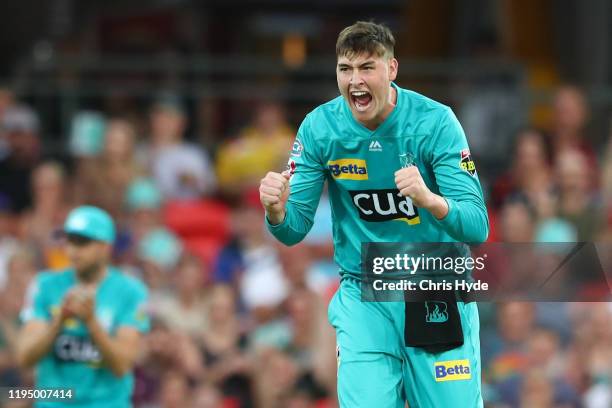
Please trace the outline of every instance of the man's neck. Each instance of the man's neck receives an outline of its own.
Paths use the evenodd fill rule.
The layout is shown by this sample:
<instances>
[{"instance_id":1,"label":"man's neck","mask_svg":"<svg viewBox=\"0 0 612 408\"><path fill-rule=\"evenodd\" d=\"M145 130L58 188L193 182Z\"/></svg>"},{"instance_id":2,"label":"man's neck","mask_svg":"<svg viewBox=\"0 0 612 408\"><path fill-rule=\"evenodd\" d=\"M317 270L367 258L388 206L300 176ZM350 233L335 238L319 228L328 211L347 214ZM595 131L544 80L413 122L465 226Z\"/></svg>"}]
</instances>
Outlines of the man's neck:
<instances>
[{"instance_id":1,"label":"man's neck","mask_svg":"<svg viewBox=\"0 0 612 408\"><path fill-rule=\"evenodd\" d=\"M372 131L376 130L387 118L391 113L397 104L397 91L394 86L390 85L390 90L386 106L382 113L379 117L374 118L373 122L369 123L362 123L365 127Z\"/></svg>"},{"instance_id":2,"label":"man's neck","mask_svg":"<svg viewBox=\"0 0 612 408\"><path fill-rule=\"evenodd\" d=\"M108 266L104 265L97 268L89 273L85 275L81 275L77 274L79 282L85 285L91 286L95 286L104 279L107 274L107 267Z\"/></svg>"},{"instance_id":3,"label":"man's neck","mask_svg":"<svg viewBox=\"0 0 612 408\"><path fill-rule=\"evenodd\" d=\"M179 135L169 134L157 134L152 137L154 147L159 148L163 148L169 146L173 146L181 143L181 138Z\"/></svg>"}]
</instances>

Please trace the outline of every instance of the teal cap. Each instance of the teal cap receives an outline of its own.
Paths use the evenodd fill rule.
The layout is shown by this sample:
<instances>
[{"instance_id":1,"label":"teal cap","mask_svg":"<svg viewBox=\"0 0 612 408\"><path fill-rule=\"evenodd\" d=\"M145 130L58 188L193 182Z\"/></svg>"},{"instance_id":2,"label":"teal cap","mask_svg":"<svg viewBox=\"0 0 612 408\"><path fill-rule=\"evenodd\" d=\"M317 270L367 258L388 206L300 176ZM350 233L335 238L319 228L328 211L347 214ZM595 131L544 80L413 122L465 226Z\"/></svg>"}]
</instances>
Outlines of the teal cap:
<instances>
[{"instance_id":1,"label":"teal cap","mask_svg":"<svg viewBox=\"0 0 612 408\"><path fill-rule=\"evenodd\" d=\"M162 201L162 194L155 184L153 180L145 178L140 178L133 181L128 187L126 194L125 201L128 208L132 210L139 209L156 209L160 208Z\"/></svg>"},{"instance_id":2,"label":"teal cap","mask_svg":"<svg viewBox=\"0 0 612 408\"><path fill-rule=\"evenodd\" d=\"M577 241L577 233L575 228L568 221L558 218L552 218L543 221L538 226L535 233L535 241L541 243L563 243L568 242L572 243Z\"/></svg>"},{"instance_id":3,"label":"teal cap","mask_svg":"<svg viewBox=\"0 0 612 408\"><path fill-rule=\"evenodd\" d=\"M70 134L69 147L72 154L78 157L89 157L98 155L102 151L104 143L104 136L106 128L105 118L102 114L90 111L81 111L74 116L72 120Z\"/></svg>"},{"instance_id":4,"label":"teal cap","mask_svg":"<svg viewBox=\"0 0 612 408\"><path fill-rule=\"evenodd\" d=\"M576 229L568 221L558 218L550 218L540 223L536 229L535 236L536 248L545 253L561 255L567 254L570 252L578 238Z\"/></svg>"},{"instance_id":5,"label":"teal cap","mask_svg":"<svg viewBox=\"0 0 612 408\"><path fill-rule=\"evenodd\" d=\"M97 241L101 241L109 243L113 243L115 239L115 228L114 223L111 217L106 211L94 206L81 206L72 210L65 221L63 231L67 234L74 234L86 237Z\"/></svg>"},{"instance_id":6,"label":"teal cap","mask_svg":"<svg viewBox=\"0 0 612 408\"><path fill-rule=\"evenodd\" d=\"M140 242L138 246L138 256L143 260L149 261L158 266L165 269L170 269L176 265L182 253L183 248L179 239L171 232L164 228L158 228L147 234Z\"/></svg>"}]
</instances>

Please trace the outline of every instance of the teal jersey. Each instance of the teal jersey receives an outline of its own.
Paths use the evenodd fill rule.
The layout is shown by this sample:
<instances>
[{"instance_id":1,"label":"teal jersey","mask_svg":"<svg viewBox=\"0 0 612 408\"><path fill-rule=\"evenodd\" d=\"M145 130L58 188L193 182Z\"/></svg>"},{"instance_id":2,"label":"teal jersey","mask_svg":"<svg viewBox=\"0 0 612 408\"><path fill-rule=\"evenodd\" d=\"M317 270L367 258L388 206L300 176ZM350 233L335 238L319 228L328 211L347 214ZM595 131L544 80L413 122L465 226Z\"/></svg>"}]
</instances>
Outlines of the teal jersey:
<instances>
[{"instance_id":1,"label":"teal jersey","mask_svg":"<svg viewBox=\"0 0 612 408\"><path fill-rule=\"evenodd\" d=\"M35 372L37 388L70 388L74 391L73 399L55 402L38 402L35 407L130 407L134 381L131 373L118 378L102 362L102 356L82 322L76 319L67 319L60 333L55 339L52 351L37 364ZM95 297L95 315L100 325L112 336L122 327L131 327L143 333L149 331L149 322L145 308L148 292L144 284L134 278L125 275L115 268L109 267L106 277L99 283ZM59 312L65 296L78 282L74 269L58 272L43 272L38 274L29 289L26 304L21 314L22 321L40 320L49 321Z\"/></svg>"},{"instance_id":2,"label":"teal jersey","mask_svg":"<svg viewBox=\"0 0 612 408\"><path fill-rule=\"evenodd\" d=\"M300 127L290 157L288 167L292 174L286 217L282 223L274 226L266 220L269 231L284 244L292 245L301 241L310 230L324 183L327 179L332 212L335 259L342 273L349 273L358 278L361 272L361 242L455 242L478 243L485 241L488 235L488 218L480 184L464 132L450 108L419 94L393 85L397 91L397 102L395 108L378 128L371 131L354 119L349 106L341 96L320 106L307 115ZM440 221L427 211L414 205L409 198L401 196L395 185L394 174L403 165L400 155L408 156L412 164L416 165L429 189L447 200L450 212Z\"/></svg>"}]
</instances>

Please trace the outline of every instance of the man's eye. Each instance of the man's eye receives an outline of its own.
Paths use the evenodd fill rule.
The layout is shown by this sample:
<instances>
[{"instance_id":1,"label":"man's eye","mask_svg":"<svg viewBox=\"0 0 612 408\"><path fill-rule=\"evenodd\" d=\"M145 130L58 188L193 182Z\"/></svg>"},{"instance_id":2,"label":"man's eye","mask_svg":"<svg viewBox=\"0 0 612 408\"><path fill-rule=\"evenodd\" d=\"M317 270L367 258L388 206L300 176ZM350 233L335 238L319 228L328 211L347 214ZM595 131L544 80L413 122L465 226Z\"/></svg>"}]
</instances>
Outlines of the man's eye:
<instances>
[{"instance_id":1,"label":"man's eye","mask_svg":"<svg viewBox=\"0 0 612 408\"><path fill-rule=\"evenodd\" d=\"M368 67L364 67L364 70L371 70L374 68L370 66L366 66Z\"/></svg>"},{"instance_id":2,"label":"man's eye","mask_svg":"<svg viewBox=\"0 0 612 408\"><path fill-rule=\"evenodd\" d=\"M339 71L344 72L348 70L349 69L345 67L341 67L340 66Z\"/></svg>"}]
</instances>

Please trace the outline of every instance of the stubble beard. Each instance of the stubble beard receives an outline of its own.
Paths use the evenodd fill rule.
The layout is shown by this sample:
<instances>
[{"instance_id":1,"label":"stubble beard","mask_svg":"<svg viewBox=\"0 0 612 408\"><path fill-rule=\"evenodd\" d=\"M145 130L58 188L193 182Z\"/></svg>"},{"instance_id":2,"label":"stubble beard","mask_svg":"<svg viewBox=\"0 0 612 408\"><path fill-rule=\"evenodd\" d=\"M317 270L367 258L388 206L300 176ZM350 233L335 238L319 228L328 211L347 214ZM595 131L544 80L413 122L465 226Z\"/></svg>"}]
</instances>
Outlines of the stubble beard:
<instances>
[{"instance_id":1,"label":"stubble beard","mask_svg":"<svg viewBox=\"0 0 612 408\"><path fill-rule=\"evenodd\" d=\"M82 281L87 283L95 281L102 274L104 267L104 262L95 262L90 265L76 270L78 278Z\"/></svg>"}]
</instances>

